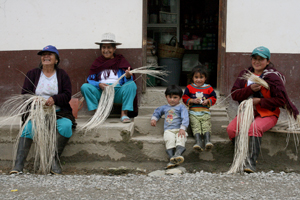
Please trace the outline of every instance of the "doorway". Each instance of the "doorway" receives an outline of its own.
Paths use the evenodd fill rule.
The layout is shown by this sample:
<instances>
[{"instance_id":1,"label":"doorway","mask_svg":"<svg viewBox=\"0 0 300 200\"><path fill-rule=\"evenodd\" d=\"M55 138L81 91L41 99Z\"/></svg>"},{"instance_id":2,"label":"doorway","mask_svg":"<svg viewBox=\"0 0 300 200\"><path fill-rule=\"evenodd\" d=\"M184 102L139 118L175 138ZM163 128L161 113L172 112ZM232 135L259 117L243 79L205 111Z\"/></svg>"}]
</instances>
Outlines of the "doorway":
<instances>
[{"instance_id":1,"label":"doorway","mask_svg":"<svg viewBox=\"0 0 300 200\"><path fill-rule=\"evenodd\" d=\"M147 52L147 56L158 56L158 51L157 47L160 42L166 44L173 35L176 35L180 47L185 48L185 53L182 59L182 67L180 77L179 86L186 86L188 83L188 75L191 68L199 62L207 69L209 76L208 83L212 85L214 88L221 89L221 68L225 61L225 28L226 0L147 0L147 42L150 42L154 49L145 48Z\"/></svg>"}]
</instances>

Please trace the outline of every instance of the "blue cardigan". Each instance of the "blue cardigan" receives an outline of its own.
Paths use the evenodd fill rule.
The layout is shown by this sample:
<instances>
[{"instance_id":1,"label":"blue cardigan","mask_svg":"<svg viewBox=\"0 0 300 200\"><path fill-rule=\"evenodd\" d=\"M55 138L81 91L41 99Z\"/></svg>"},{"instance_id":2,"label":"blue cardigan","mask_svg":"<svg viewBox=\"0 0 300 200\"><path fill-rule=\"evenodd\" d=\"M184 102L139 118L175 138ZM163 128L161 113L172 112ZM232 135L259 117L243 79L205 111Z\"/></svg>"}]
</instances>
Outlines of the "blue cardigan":
<instances>
[{"instance_id":1,"label":"blue cardigan","mask_svg":"<svg viewBox=\"0 0 300 200\"><path fill-rule=\"evenodd\" d=\"M88 75L87 81L98 89L100 89L99 84L100 82L101 84L101 81L97 81L98 77L99 72L98 74L93 74L89 76ZM133 79L132 75L128 80L125 75L119 82L119 83L121 86L125 83L131 80L133 80ZM119 69L117 73L119 79L125 72L125 71L121 69ZM96 79L96 81L94 80L92 79Z\"/></svg>"}]
</instances>

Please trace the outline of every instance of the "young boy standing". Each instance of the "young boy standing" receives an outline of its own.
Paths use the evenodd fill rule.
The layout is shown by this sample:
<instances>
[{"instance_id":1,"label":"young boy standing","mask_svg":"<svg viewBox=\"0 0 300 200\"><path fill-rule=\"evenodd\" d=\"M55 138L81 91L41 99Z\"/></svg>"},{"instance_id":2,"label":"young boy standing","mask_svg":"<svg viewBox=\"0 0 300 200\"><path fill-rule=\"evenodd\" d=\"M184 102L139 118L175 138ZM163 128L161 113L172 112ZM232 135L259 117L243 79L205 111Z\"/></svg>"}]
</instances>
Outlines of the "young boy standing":
<instances>
[{"instance_id":1,"label":"young boy standing","mask_svg":"<svg viewBox=\"0 0 300 200\"><path fill-rule=\"evenodd\" d=\"M164 129L164 139L166 147L166 151L170 159L170 161L166 167L169 168L176 166L180 164L184 161L184 157L182 155L186 149L185 148L185 143L187 139L187 135L186 130L189 124L189 117L188 112L185 105L181 104L180 101L183 94L182 90L179 86L171 85L166 88L165 94L168 104L159 107L155 110L151 119L151 125L156 127L156 122L165 114Z\"/></svg>"}]
</instances>

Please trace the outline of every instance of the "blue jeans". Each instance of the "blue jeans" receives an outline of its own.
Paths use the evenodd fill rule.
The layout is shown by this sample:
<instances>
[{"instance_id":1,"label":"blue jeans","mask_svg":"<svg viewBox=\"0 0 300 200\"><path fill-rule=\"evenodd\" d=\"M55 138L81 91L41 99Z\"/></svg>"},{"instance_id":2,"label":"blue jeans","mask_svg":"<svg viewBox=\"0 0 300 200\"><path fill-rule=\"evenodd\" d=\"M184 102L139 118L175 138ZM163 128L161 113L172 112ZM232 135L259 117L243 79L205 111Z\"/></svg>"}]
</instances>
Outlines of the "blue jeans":
<instances>
[{"instance_id":1,"label":"blue jeans","mask_svg":"<svg viewBox=\"0 0 300 200\"><path fill-rule=\"evenodd\" d=\"M122 85L122 86L118 84L118 85L114 87L115 90L114 103L117 103L122 104L122 110L134 111L133 110L133 102L136 95L137 86L136 85L134 81L129 81ZM102 90L98 89L94 86L88 83L86 83L81 86L81 92L83 95L86 101L87 105L89 111L94 110L96 110L98 106L100 98L101 98Z\"/></svg>"}]
</instances>

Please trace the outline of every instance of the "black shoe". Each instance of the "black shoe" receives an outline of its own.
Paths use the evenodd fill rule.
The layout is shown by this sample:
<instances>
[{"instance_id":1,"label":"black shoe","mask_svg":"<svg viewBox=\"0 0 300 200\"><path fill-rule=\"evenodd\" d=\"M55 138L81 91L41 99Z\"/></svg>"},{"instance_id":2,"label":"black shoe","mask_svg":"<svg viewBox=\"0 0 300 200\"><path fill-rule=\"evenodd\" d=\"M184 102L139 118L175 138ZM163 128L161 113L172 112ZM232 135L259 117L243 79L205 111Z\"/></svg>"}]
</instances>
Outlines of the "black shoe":
<instances>
[{"instance_id":1,"label":"black shoe","mask_svg":"<svg viewBox=\"0 0 300 200\"><path fill-rule=\"evenodd\" d=\"M178 145L177 147L176 145L176 150L175 154L170 160L170 162L178 165L182 163L183 161L184 163L184 157L182 155L186 149L185 147Z\"/></svg>"},{"instance_id":2,"label":"black shoe","mask_svg":"<svg viewBox=\"0 0 300 200\"><path fill-rule=\"evenodd\" d=\"M232 138L231 142L232 142L233 147L235 147L235 138Z\"/></svg>"},{"instance_id":3,"label":"black shoe","mask_svg":"<svg viewBox=\"0 0 300 200\"><path fill-rule=\"evenodd\" d=\"M178 164L175 164L171 162L169 162L166 167L165 169L168 169L178 166Z\"/></svg>"},{"instance_id":4,"label":"black shoe","mask_svg":"<svg viewBox=\"0 0 300 200\"><path fill-rule=\"evenodd\" d=\"M178 166L170 161L172 157L173 157L175 152L175 148L170 148L172 149L167 149L166 152L168 154L169 158L169 162L166 167L166 169L168 169L176 166Z\"/></svg>"},{"instance_id":5,"label":"black shoe","mask_svg":"<svg viewBox=\"0 0 300 200\"><path fill-rule=\"evenodd\" d=\"M62 174L62 170L60 165L60 161L59 160L62 153L69 139L69 138L64 137L58 133L56 134L57 138L57 151L54 159L53 160L51 170L50 172L53 174L59 175L57 174Z\"/></svg>"},{"instance_id":6,"label":"black shoe","mask_svg":"<svg viewBox=\"0 0 300 200\"><path fill-rule=\"evenodd\" d=\"M18 148L16 157L15 164L14 168L10 171L10 174L13 174L22 173L24 165L24 163L28 155L33 140L28 138L22 137L20 137L19 140Z\"/></svg>"},{"instance_id":7,"label":"black shoe","mask_svg":"<svg viewBox=\"0 0 300 200\"><path fill-rule=\"evenodd\" d=\"M206 132L204 135L205 145L205 150L210 150L213 146L213 145L210 141L210 132Z\"/></svg>"},{"instance_id":8,"label":"black shoe","mask_svg":"<svg viewBox=\"0 0 300 200\"><path fill-rule=\"evenodd\" d=\"M193 147L194 150L203 151L204 149L203 139L203 135L200 135L200 133L197 133L194 135L196 143L195 144Z\"/></svg>"},{"instance_id":9,"label":"black shoe","mask_svg":"<svg viewBox=\"0 0 300 200\"><path fill-rule=\"evenodd\" d=\"M251 173L257 172L256 171L256 162L260 152L261 138L262 137L258 137L250 136L249 139L249 151L248 158L246 160L245 165L244 172Z\"/></svg>"},{"instance_id":10,"label":"black shoe","mask_svg":"<svg viewBox=\"0 0 300 200\"><path fill-rule=\"evenodd\" d=\"M172 149L167 149L166 152L168 155L169 159L170 159L174 156L175 150L175 148L170 148Z\"/></svg>"}]
</instances>

